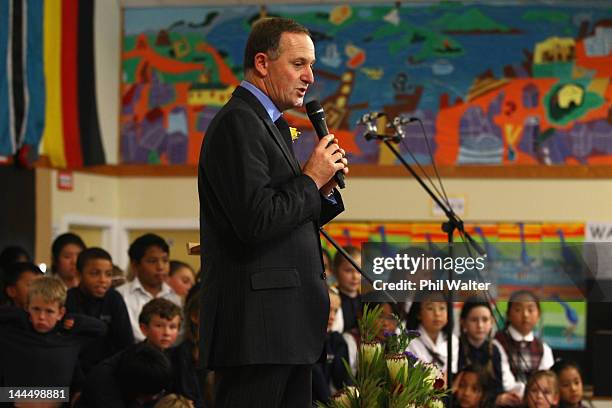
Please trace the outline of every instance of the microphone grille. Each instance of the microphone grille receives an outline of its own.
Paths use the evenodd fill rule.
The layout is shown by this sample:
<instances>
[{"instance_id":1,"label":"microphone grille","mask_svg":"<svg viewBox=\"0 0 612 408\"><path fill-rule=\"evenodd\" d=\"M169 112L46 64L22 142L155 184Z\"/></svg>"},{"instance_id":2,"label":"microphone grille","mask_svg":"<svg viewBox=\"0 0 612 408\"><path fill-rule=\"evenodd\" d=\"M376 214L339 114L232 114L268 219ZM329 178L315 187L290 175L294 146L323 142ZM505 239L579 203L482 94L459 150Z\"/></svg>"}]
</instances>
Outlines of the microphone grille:
<instances>
[{"instance_id":1,"label":"microphone grille","mask_svg":"<svg viewBox=\"0 0 612 408\"><path fill-rule=\"evenodd\" d=\"M323 112L323 109L320 103L316 100L309 101L311 102L306 103L306 111L308 116Z\"/></svg>"}]
</instances>

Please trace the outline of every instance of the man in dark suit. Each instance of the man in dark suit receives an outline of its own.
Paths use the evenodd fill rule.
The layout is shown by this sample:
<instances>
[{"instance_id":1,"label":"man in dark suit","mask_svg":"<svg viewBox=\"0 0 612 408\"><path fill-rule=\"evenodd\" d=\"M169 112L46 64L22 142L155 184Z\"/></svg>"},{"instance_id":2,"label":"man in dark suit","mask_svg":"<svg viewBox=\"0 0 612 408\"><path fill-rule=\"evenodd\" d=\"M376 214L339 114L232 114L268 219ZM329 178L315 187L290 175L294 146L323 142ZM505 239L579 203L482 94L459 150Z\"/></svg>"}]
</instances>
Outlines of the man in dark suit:
<instances>
[{"instance_id":1,"label":"man in dark suit","mask_svg":"<svg viewBox=\"0 0 612 408\"><path fill-rule=\"evenodd\" d=\"M262 20L255 24L247 42L244 61L245 79L208 127L199 162L199 185L203 284L200 317L200 363L216 371L217 383L216 407L311 407L311 367L322 354L329 307L318 229L345 209L332 176L338 171L348 172L347 162L333 135L323 137L302 169L293 154L289 129L282 116L282 111L302 106L307 87L314 82L312 67L315 60L314 46L307 29L291 20L274 18Z\"/></svg>"}]
</instances>

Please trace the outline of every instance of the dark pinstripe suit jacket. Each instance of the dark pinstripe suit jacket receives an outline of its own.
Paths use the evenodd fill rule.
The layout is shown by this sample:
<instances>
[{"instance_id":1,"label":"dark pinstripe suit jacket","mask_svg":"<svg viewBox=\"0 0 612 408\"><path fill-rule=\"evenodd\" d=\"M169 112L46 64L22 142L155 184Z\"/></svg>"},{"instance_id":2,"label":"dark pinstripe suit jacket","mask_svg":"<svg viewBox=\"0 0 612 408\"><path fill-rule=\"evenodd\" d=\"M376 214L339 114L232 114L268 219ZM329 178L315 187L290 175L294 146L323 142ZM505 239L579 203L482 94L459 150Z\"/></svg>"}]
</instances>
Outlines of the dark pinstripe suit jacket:
<instances>
[{"instance_id":1,"label":"dark pinstripe suit jacket","mask_svg":"<svg viewBox=\"0 0 612 408\"><path fill-rule=\"evenodd\" d=\"M322 277L323 270L318 228L339 214L344 209L339 192L334 192L337 204L322 198L312 179L302 174L299 164L261 104L248 90L238 87L230 100L215 117L208 128L200 156L198 186L199 191L203 281L200 318L200 361L209 368L259 364L313 364L322 352L329 307L326 284Z\"/></svg>"}]
</instances>

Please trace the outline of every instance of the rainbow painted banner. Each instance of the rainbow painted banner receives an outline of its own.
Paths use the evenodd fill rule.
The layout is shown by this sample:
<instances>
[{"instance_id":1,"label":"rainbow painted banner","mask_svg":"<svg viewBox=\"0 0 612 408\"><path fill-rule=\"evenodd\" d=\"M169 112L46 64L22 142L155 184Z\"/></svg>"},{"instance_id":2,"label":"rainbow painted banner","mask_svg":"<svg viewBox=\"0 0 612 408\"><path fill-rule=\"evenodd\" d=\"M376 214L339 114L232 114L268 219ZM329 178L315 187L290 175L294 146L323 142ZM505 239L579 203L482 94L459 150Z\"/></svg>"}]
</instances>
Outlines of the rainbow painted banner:
<instances>
[{"instance_id":1,"label":"rainbow painted banner","mask_svg":"<svg viewBox=\"0 0 612 408\"><path fill-rule=\"evenodd\" d=\"M542 301L542 316L538 330L546 342L556 349L579 350L584 349L586 338L586 301L569 301L563 296L559 296L560 290L565 290L562 284L554 285L552 279L546 284L528 283L528 276L550 276L551 270L560 264L567 266L571 261L572 252L569 248L585 241L586 224L582 223L485 223L481 224L466 224L465 229L486 250L488 262L497 264L496 273L500 279L494 299L507 299L512 292L522 289L534 290ZM352 223L332 222L324 228L342 246L353 246L360 248L364 242L399 243L424 249L431 256L446 256L446 234L442 232L440 223ZM332 257L336 256L336 251L328 242L322 239L322 245ZM504 312L508 302L497 302L501 311ZM456 233L455 242L462 242L461 237Z\"/></svg>"}]
</instances>

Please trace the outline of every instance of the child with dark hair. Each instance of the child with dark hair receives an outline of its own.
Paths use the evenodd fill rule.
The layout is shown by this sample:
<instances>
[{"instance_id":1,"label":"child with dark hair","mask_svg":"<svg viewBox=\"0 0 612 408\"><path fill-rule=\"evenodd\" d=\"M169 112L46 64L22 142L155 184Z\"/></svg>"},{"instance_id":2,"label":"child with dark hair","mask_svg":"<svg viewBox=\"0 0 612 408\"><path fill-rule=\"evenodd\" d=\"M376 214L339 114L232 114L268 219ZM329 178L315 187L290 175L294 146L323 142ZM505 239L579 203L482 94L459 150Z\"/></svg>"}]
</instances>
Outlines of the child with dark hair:
<instances>
[{"instance_id":1,"label":"child with dark hair","mask_svg":"<svg viewBox=\"0 0 612 408\"><path fill-rule=\"evenodd\" d=\"M361 298L360 294L361 280L361 276L352 264L339 252L335 256L333 262L333 273L336 279L341 300L342 312L344 323L343 332L347 332L358 327L358 318L361 308ZM359 265L361 262L361 253L359 249L353 246L347 246L343 248Z\"/></svg>"},{"instance_id":2,"label":"child with dark hair","mask_svg":"<svg viewBox=\"0 0 612 408\"><path fill-rule=\"evenodd\" d=\"M6 296L7 304L22 308L26 308L28 289L31 283L36 279L44 275L37 265L30 262L19 262L8 265L4 271L3 282L4 293Z\"/></svg>"},{"instance_id":3,"label":"child with dark hair","mask_svg":"<svg viewBox=\"0 0 612 408\"><path fill-rule=\"evenodd\" d=\"M76 265L77 258L80 252L86 248L86 246L82 239L77 235L71 232L62 234L55 238L52 244L52 262L51 271L63 282L67 289L78 286L79 280Z\"/></svg>"},{"instance_id":4,"label":"child with dark hair","mask_svg":"<svg viewBox=\"0 0 612 408\"><path fill-rule=\"evenodd\" d=\"M11 304L10 299L6 296L4 283L6 280L5 276L8 267L15 263L31 262L31 258L25 249L19 246L7 246L0 253L0 305L7 304Z\"/></svg>"},{"instance_id":5,"label":"child with dark hair","mask_svg":"<svg viewBox=\"0 0 612 408\"><path fill-rule=\"evenodd\" d=\"M187 294L196 281L196 274L192 267L186 263L176 260L170 260L170 269L168 278L166 281L171 288L184 300Z\"/></svg>"},{"instance_id":6,"label":"child with dark hair","mask_svg":"<svg viewBox=\"0 0 612 408\"><path fill-rule=\"evenodd\" d=\"M155 298L164 298L180 306L182 302L180 298L166 282L169 272L169 246L163 238L157 235L149 233L138 237L130 246L128 252L130 259L130 267L135 276L133 280L117 288L118 292L122 295L127 307L135 340L140 341L144 340L145 336L140 329L139 316L144 305Z\"/></svg>"},{"instance_id":7,"label":"child with dark hair","mask_svg":"<svg viewBox=\"0 0 612 408\"><path fill-rule=\"evenodd\" d=\"M490 377L479 365L467 365L460 370L455 379L453 388L454 400L454 408L488 408L494 405L492 401L495 399L490 396L491 383L490 382Z\"/></svg>"},{"instance_id":8,"label":"child with dark hair","mask_svg":"<svg viewBox=\"0 0 612 408\"><path fill-rule=\"evenodd\" d=\"M533 373L529 378L526 385L526 390L524 398L526 407L529 408L555 408L559 402L559 390L558 381L555 373L549 370L540 370Z\"/></svg>"},{"instance_id":9,"label":"child with dark hair","mask_svg":"<svg viewBox=\"0 0 612 408\"><path fill-rule=\"evenodd\" d=\"M556 374L558 378L560 399L559 408L586 408L582 401L584 397L582 374L579 365L572 361L564 360L556 362L552 369Z\"/></svg>"},{"instance_id":10,"label":"child with dark hair","mask_svg":"<svg viewBox=\"0 0 612 408\"><path fill-rule=\"evenodd\" d=\"M189 292L187 296L183 312L183 316L185 328L184 335L184 339L178 346L170 348L167 353L172 363L174 374L174 380L171 391L187 398L192 401L195 408L202 408L208 406L212 406L212 386L209 381L213 375L211 371L199 368L199 339L200 293L199 289L200 285L196 284Z\"/></svg>"},{"instance_id":11,"label":"child with dark hair","mask_svg":"<svg viewBox=\"0 0 612 408\"><path fill-rule=\"evenodd\" d=\"M156 298L147 303L143 308L140 314L139 319L140 329L145 336L147 342L163 351L171 347L175 342L179 333L181 322L181 308L171 301L161 298Z\"/></svg>"},{"instance_id":12,"label":"child with dark hair","mask_svg":"<svg viewBox=\"0 0 612 408\"><path fill-rule=\"evenodd\" d=\"M515 393L503 391L512 389L515 385L514 377L510 371L508 365L502 366L500 347L494 343L491 337L494 317L490 304L482 299L476 298L468 298L464 304L460 314L461 330L458 366L460 371L467 366L477 365L484 369L484 374L488 376L488 382L491 388L490 393L497 405L504 406L518 406L521 402L521 397Z\"/></svg>"},{"instance_id":13,"label":"child with dark hair","mask_svg":"<svg viewBox=\"0 0 612 408\"><path fill-rule=\"evenodd\" d=\"M27 311L13 307L0 307L0 327L2 334L0 338L0 378L3 386L60 387L70 387L72 392L78 391L82 381L82 375L78 363L78 356L85 342L90 338L104 336L106 329L105 325L96 319L80 315L72 315L65 319L65 307L66 289L60 281L51 277L41 277L30 284L27 301Z\"/></svg>"},{"instance_id":14,"label":"child with dark hair","mask_svg":"<svg viewBox=\"0 0 612 408\"><path fill-rule=\"evenodd\" d=\"M81 366L86 375L94 365L134 343L134 338L127 309L122 297L112 286L112 272L113 268L112 259L109 253L103 249L96 247L91 247L82 251L77 258L77 269L80 280L79 286L68 290L66 304L66 310L71 313L78 313L98 319L108 326L107 335L103 338L99 338L87 345L81 356Z\"/></svg>"},{"instance_id":15,"label":"child with dark hair","mask_svg":"<svg viewBox=\"0 0 612 408\"><path fill-rule=\"evenodd\" d=\"M171 364L167 356L154 346L144 342L132 346L97 365L86 378L82 393L75 406L79 408L123 408L140 407L153 402L161 398L172 382L173 373Z\"/></svg>"},{"instance_id":16,"label":"child with dark hair","mask_svg":"<svg viewBox=\"0 0 612 408\"><path fill-rule=\"evenodd\" d=\"M421 360L427 363L434 363L442 372L447 372L447 337L446 333L447 317L447 303L442 293L435 292L421 294L419 302L413 302L407 317L407 328L419 331L421 335L410 342L407 350L414 354ZM459 346L459 341L453 333L453 359L451 368L455 373L457 370L457 366Z\"/></svg>"},{"instance_id":17,"label":"child with dark hair","mask_svg":"<svg viewBox=\"0 0 612 408\"><path fill-rule=\"evenodd\" d=\"M525 289L512 294L508 303L506 326L504 330L498 331L495 336L495 341L500 347L502 364L508 364L517 384L515 389L518 395L524 395L524 387L529 377L536 371L550 369L555 362L551 348L545 343L534 335L534 330L541 316L541 312L539 300L535 294Z\"/></svg>"},{"instance_id":18,"label":"child with dark hair","mask_svg":"<svg viewBox=\"0 0 612 408\"><path fill-rule=\"evenodd\" d=\"M32 260L30 255L22 246L6 246L0 253L0 272L5 269L9 266L14 263L21 262L31 262Z\"/></svg>"}]
</instances>

